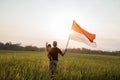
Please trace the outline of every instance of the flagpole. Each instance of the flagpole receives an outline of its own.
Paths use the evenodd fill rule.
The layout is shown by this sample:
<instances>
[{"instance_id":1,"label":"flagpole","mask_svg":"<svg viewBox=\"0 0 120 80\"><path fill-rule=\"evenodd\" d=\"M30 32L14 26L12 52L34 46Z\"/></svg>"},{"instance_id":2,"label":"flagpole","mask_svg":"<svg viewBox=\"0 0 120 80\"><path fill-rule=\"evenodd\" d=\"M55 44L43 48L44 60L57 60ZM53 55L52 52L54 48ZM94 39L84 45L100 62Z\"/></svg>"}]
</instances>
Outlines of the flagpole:
<instances>
[{"instance_id":1,"label":"flagpole","mask_svg":"<svg viewBox=\"0 0 120 80\"><path fill-rule=\"evenodd\" d=\"M67 41L66 48L64 49L67 49L69 43L70 37L70 33Z\"/></svg>"},{"instance_id":2,"label":"flagpole","mask_svg":"<svg viewBox=\"0 0 120 80\"><path fill-rule=\"evenodd\" d=\"M71 33L69 33L68 41L67 42L65 50L66 49L67 49L69 42ZM72 27L73 25L75 20L73 20Z\"/></svg>"}]
</instances>

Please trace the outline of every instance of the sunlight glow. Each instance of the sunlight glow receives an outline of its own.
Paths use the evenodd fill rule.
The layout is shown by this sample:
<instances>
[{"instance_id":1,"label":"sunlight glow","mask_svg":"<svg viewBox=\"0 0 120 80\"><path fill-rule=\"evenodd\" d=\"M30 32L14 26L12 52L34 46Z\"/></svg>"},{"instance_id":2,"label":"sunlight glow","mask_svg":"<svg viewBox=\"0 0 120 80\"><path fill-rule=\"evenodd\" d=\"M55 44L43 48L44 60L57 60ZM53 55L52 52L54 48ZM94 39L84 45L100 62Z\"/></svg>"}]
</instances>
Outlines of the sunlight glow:
<instances>
[{"instance_id":1,"label":"sunlight glow","mask_svg":"<svg viewBox=\"0 0 120 80\"><path fill-rule=\"evenodd\" d=\"M55 28L52 32L54 33L52 33L57 39L64 40L68 39L68 37L70 33L71 30L69 29L67 29L63 27L58 27L56 30ZM56 31L54 31L54 30L55 30Z\"/></svg>"}]
</instances>

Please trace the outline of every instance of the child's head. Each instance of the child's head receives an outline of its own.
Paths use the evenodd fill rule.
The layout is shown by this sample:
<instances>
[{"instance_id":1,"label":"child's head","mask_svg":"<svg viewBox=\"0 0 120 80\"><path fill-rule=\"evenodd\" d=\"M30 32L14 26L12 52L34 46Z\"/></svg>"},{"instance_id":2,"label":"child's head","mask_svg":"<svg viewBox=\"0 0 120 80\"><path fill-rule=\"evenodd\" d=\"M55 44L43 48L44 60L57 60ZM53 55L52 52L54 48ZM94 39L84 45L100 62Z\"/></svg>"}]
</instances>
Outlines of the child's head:
<instances>
[{"instance_id":1,"label":"child's head","mask_svg":"<svg viewBox=\"0 0 120 80\"><path fill-rule=\"evenodd\" d=\"M51 47L51 44L46 45L49 47Z\"/></svg>"}]
</instances>

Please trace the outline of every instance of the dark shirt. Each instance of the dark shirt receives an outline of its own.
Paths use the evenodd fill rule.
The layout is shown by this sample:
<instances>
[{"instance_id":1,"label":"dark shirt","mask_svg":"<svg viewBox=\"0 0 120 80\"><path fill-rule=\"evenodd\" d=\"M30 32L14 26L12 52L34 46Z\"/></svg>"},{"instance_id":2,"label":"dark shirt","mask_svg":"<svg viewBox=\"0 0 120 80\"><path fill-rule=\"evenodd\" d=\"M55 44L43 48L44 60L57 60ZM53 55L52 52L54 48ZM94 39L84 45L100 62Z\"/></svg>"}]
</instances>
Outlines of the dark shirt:
<instances>
[{"instance_id":1,"label":"dark shirt","mask_svg":"<svg viewBox=\"0 0 120 80\"><path fill-rule=\"evenodd\" d=\"M49 53L52 58L52 59L49 60L57 60L58 62L58 54L61 54L62 56L62 51L58 48L57 47L53 47L50 51Z\"/></svg>"}]
</instances>

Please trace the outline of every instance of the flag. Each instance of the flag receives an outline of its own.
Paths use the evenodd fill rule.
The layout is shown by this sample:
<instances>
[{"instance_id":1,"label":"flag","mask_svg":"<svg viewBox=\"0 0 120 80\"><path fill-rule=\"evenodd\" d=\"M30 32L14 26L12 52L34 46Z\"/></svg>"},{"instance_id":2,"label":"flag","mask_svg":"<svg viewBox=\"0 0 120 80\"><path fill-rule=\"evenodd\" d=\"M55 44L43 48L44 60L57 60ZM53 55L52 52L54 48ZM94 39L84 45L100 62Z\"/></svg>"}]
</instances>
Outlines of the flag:
<instances>
[{"instance_id":1,"label":"flag","mask_svg":"<svg viewBox=\"0 0 120 80\"><path fill-rule=\"evenodd\" d=\"M88 31L85 30L80 27L80 25L78 25L74 20L73 22L72 29L73 31L70 35L70 40L74 40L80 42L82 42L92 47L96 47L96 44L93 40L95 39L96 35L88 32Z\"/></svg>"}]
</instances>

